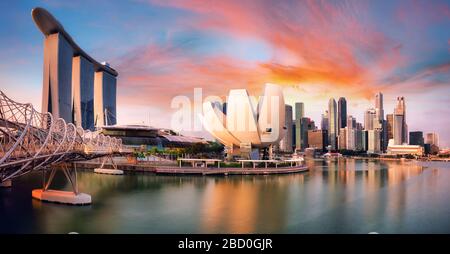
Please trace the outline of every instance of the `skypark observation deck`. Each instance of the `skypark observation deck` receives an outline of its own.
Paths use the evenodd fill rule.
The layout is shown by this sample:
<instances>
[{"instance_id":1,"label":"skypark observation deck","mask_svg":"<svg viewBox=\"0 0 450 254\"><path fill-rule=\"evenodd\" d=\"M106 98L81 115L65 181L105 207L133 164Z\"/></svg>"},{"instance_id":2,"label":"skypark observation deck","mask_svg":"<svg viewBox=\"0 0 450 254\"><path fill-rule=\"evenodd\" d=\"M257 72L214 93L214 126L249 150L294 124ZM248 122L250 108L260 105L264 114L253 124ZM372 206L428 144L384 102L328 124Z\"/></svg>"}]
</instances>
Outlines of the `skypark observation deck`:
<instances>
[{"instance_id":1,"label":"skypark observation deck","mask_svg":"<svg viewBox=\"0 0 450 254\"><path fill-rule=\"evenodd\" d=\"M49 36L53 34L60 33L65 38L67 42L71 47L74 55L78 55L85 58L94 65L94 71L104 71L114 76L118 76L118 72L109 66L99 63L78 46L73 39L66 31L59 21L54 18L49 12L42 8L38 7L32 10L32 18L35 23L39 29L45 36Z\"/></svg>"}]
</instances>

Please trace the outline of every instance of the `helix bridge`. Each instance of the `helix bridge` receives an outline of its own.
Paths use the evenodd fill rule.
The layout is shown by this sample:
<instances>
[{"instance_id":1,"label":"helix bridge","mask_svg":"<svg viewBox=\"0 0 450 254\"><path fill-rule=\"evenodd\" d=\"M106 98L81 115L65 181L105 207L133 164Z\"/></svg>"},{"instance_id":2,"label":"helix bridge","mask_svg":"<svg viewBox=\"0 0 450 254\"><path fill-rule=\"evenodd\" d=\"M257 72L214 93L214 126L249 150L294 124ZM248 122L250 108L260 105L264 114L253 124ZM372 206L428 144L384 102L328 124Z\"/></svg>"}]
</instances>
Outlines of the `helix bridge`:
<instances>
[{"instance_id":1,"label":"helix bridge","mask_svg":"<svg viewBox=\"0 0 450 254\"><path fill-rule=\"evenodd\" d=\"M13 179L34 171L42 171L44 176L43 191L47 190L56 172L55 166L62 167L64 173L71 184L75 194L79 194L76 182L76 171L71 170L67 165L74 162L102 157L119 155L125 152L120 139L108 137L96 131L85 130L70 123L66 123L64 119L54 117L50 112L44 113L39 112L29 103L19 103L7 97L4 93L0 90L0 183ZM50 171L49 179L46 183L46 171Z\"/></svg>"}]
</instances>

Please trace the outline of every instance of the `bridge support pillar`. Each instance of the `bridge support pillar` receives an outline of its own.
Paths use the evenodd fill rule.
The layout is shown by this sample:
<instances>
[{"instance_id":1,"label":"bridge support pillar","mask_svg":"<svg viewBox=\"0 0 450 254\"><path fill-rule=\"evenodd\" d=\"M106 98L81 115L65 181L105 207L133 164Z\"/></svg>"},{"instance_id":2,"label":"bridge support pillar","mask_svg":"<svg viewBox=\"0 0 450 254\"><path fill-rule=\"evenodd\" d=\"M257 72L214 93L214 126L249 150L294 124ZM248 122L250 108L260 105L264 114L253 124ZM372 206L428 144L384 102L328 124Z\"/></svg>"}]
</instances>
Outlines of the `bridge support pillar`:
<instances>
[{"instance_id":1,"label":"bridge support pillar","mask_svg":"<svg viewBox=\"0 0 450 254\"><path fill-rule=\"evenodd\" d=\"M4 181L0 183L0 187L7 188L12 187L12 182L11 180L8 180Z\"/></svg>"},{"instance_id":2,"label":"bridge support pillar","mask_svg":"<svg viewBox=\"0 0 450 254\"><path fill-rule=\"evenodd\" d=\"M47 172L43 171L43 189L36 189L32 191L32 197L39 200L43 201L74 205L86 205L91 204L91 196L84 193L80 193L78 189L76 168L74 165L72 169L67 168L67 164L63 164L61 169L56 168L52 168L49 175L48 180L47 179ZM53 180L57 170L62 170L67 179L71 185L73 191L67 191L53 190L49 188Z\"/></svg>"},{"instance_id":3,"label":"bridge support pillar","mask_svg":"<svg viewBox=\"0 0 450 254\"><path fill-rule=\"evenodd\" d=\"M118 169L117 166L112 157L112 155L109 155L104 157L101 165L100 168L96 168L94 169L94 173L102 174L119 175L123 175L124 172L123 171ZM108 161L109 159L113 168L113 169L104 168L106 161Z\"/></svg>"}]
</instances>

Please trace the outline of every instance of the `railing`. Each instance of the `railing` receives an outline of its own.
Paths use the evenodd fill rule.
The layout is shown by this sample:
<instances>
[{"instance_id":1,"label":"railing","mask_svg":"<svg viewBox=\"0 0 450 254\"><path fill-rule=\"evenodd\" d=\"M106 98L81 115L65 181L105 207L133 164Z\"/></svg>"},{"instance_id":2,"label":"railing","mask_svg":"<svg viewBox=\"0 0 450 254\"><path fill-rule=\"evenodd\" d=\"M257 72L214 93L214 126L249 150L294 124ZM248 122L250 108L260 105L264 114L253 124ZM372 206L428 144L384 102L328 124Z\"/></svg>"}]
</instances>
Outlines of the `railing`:
<instances>
[{"instance_id":1,"label":"railing","mask_svg":"<svg viewBox=\"0 0 450 254\"><path fill-rule=\"evenodd\" d=\"M51 113L41 113L35 110L31 104L20 103L12 100L0 91L0 182L20 176L34 170L40 170L57 163L81 160L85 160L110 154L119 153L123 150L121 140L107 136L97 132L86 131L78 127L71 123L67 123L61 118L55 119Z\"/></svg>"}]
</instances>

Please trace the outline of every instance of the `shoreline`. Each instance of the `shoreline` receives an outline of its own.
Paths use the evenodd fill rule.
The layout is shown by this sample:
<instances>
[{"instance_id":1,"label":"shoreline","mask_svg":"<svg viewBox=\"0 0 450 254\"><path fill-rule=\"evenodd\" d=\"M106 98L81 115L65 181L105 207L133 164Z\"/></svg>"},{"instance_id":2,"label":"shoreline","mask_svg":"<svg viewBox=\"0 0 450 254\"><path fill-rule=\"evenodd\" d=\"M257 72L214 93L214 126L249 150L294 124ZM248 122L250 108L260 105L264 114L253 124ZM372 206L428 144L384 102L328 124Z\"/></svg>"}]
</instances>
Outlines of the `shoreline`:
<instances>
[{"instance_id":1,"label":"shoreline","mask_svg":"<svg viewBox=\"0 0 450 254\"><path fill-rule=\"evenodd\" d=\"M303 166L288 168L290 167L266 168L226 168L228 167L220 168L197 168L185 167L179 168L176 163L147 163L143 162L135 163L120 161L116 163L117 169L129 172L146 172L160 174L201 174L205 175L210 174L240 174L245 175L250 174L267 174L265 172L270 172L268 174L280 174L298 172L294 168L307 167ZM305 158L306 161L336 161L342 159L349 159L369 161L388 161L411 162L450 162L450 159L444 160L433 160L397 158L369 157L355 156L345 157L327 159L321 158ZM102 163L95 161L87 161L83 162L75 162L73 163L77 168L93 170L100 167ZM105 163L105 166L113 167L111 163Z\"/></svg>"},{"instance_id":2,"label":"shoreline","mask_svg":"<svg viewBox=\"0 0 450 254\"><path fill-rule=\"evenodd\" d=\"M411 161L430 162L436 162L434 161L441 162L450 162L450 158L434 158L430 159L424 158L414 159L400 158L380 157L372 157L354 156L345 156L338 158L339 157L335 157L331 158L331 160L342 159L350 159L367 160L371 160L390 161ZM322 160L328 160L330 159L320 158L309 158L307 159Z\"/></svg>"},{"instance_id":3,"label":"shoreline","mask_svg":"<svg viewBox=\"0 0 450 254\"><path fill-rule=\"evenodd\" d=\"M304 165L300 166L286 167L275 167L261 168L243 167L245 168L237 167L224 167L220 168L212 167L205 168L199 167L194 168L190 167L178 167L176 163L172 165L168 165L141 163L134 164L132 163L116 162L117 169L127 172L145 172L166 175L265 175L299 173L309 171L308 167ZM102 163L96 162L77 162L73 165L82 170L94 170L100 167ZM112 167L111 163L105 163L105 167Z\"/></svg>"}]
</instances>

